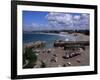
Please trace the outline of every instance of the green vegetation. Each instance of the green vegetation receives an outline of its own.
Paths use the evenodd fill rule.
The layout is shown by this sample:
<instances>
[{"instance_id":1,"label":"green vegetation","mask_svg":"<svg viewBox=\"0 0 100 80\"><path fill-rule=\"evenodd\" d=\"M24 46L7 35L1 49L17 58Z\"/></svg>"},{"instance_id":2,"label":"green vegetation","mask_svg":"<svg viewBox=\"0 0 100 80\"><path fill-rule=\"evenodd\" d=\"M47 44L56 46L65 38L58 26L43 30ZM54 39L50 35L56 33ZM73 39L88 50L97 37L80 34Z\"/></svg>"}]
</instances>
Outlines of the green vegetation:
<instances>
[{"instance_id":1,"label":"green vegetation","mask_svg":"<svg viewBox=\"0 0 100 80\"><path fill-rule=\"evenodd\" d=\"M23 53L23 65L25 65L25 66L23 68L33 68L37 60L37 56L36 56L35 52L32 51L32 48L25 48L25 53ZM26 66L25 63L26 65L26 59L28 62L28 64Z\"/></svg>"}]
</instances>

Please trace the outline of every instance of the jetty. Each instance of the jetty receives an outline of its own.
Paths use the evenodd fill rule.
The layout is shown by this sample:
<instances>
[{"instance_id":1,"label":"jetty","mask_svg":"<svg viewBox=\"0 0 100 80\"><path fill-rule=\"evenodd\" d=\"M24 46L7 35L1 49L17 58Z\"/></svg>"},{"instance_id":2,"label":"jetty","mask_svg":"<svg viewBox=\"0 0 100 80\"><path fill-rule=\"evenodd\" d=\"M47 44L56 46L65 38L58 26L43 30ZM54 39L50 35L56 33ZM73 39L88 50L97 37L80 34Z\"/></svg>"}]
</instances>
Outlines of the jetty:
<instances>
[{"instance_id":1,"label":"jetty","mask_svg":"<svg viewBox=\"0 0 100 80\"><path fill-rule=\"evenodd\" d=\"M54 47L61 47L72 46L70 47L75 46L88 46L89 45L89 41L58 41L54 42Z\"/></svg>"}]
</instances>

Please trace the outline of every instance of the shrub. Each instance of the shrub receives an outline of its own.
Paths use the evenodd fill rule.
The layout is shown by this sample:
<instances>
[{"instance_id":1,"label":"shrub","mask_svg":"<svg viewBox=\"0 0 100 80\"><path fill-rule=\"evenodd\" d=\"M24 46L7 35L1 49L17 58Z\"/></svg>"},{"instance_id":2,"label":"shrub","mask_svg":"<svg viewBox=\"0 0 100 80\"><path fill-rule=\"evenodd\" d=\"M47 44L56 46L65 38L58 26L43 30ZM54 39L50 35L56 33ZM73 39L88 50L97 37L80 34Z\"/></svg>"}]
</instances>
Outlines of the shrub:
<instances>
[{"instance_id":1,"label":"shrub","mask_svg":"<svg viewBox=\"0 0 100 80\"><path fill-rule=\"evenodd\" d=\"M28 60L28 64L23 68L33 68L37 60L37 57L34 51L33 52L31 48L25 48L25 53L23 53L23 65L24 65L26 60Z\"/></svg>"}]
</instances>

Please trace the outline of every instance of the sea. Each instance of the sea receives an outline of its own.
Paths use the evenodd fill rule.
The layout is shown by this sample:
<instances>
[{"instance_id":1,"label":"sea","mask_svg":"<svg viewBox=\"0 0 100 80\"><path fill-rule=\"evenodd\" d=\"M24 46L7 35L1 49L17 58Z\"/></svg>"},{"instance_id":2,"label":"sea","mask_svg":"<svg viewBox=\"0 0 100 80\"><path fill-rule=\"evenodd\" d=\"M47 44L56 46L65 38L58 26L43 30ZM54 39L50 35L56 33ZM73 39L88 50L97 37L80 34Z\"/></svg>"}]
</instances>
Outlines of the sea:
<instances>
[{"instance_id":1,"label":"sea","mask_svg":"<svg viewBox=\"0 0 100 80\"><path fill-rule=\"evenodd\" d=\"M46 48L52 48L53 46L54 41L61 40L68 41L72 41L77 39L73 36L71 35L63 35L57 34L59 35L55 34L48 34L44 33L46 34L41 33L43 34L39 33L23 33L23 43L26 43L40 41L44 41L46 44Z\"/></svg>"}]
</instances>

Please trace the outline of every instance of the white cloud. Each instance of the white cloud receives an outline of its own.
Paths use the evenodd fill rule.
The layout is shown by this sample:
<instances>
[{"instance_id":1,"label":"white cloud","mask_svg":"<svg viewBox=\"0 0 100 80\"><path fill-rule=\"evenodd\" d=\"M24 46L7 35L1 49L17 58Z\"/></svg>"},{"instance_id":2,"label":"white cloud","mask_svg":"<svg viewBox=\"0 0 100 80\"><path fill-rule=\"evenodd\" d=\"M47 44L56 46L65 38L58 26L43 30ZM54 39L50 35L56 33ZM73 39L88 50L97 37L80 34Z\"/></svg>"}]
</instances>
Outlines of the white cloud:
<instances>
[{"instance_id":1,"label":"white cloud","mask_svg":"<svg viewBox=\"0 0 100 80\"><path fill-rule=\"evenodd\" d=\"M80 20L81 16L77 15L76 14L73 18L76 20Z\"/></svg>"},{"instance_id":2,"label":"white cloud","mask_svg":"<svg viewBox=\"0 0 100 80\"><path fill-rule=\"evenodd\" d=\"M61 29L61 28L64 29L88 29L89 27L89 15L84 13L85 14L76 14L72 13L74 14L70 13L52 13L54 12L50 13L45 17L49 20L47 21L51 23L52 21L52 25L55 27L53 28L58 27ZM59 25L61 26L58 26Z\"/></svg>"},{"instance_id":3,"label":"white cloud","mask_svg":"<svg viewBox=\"0 0 100 80\"><path fill-rule=\"evenodd\" d=\"M40 29L40 25L36 24L37 23L33 23L30 25L24 25L24 31L30 31L39 30Z\"/></svg>"},{"instance_id":4,"label":"white cloud","mask_svg":"<svg viewBox=\"0 0 100 80\"><path fill-rule=\"evenodd\" d=\"M65 13L54 13L53 12L49 13L46 17L46 19L47 19L50 24L51 22L51 24L55 30L55 27L57 30L57 26L59 29L66 29L68 25L69 27L69 24L71 28L72 26L71 27L73 19L71 14Z\"/></svg>"},{"instance_id":5,"label":"white cloud","mask_svg":"<svg viewBox=\"0 0 100 80\"><path fill-rule=\"evenodd\" d=\"M89 29L89 14L85 14L84 12L84 14L80 14L68 13L63 13L52 12L48 13L45 17L48 21L48 23L46 24L37 24L33 22L31 25L27 26L24 27L24 30L30 30L28 31L39 30L61 30L61 29L65 30L66 28L66 30L71 29Z\"/></svg>"}]
</instances>

